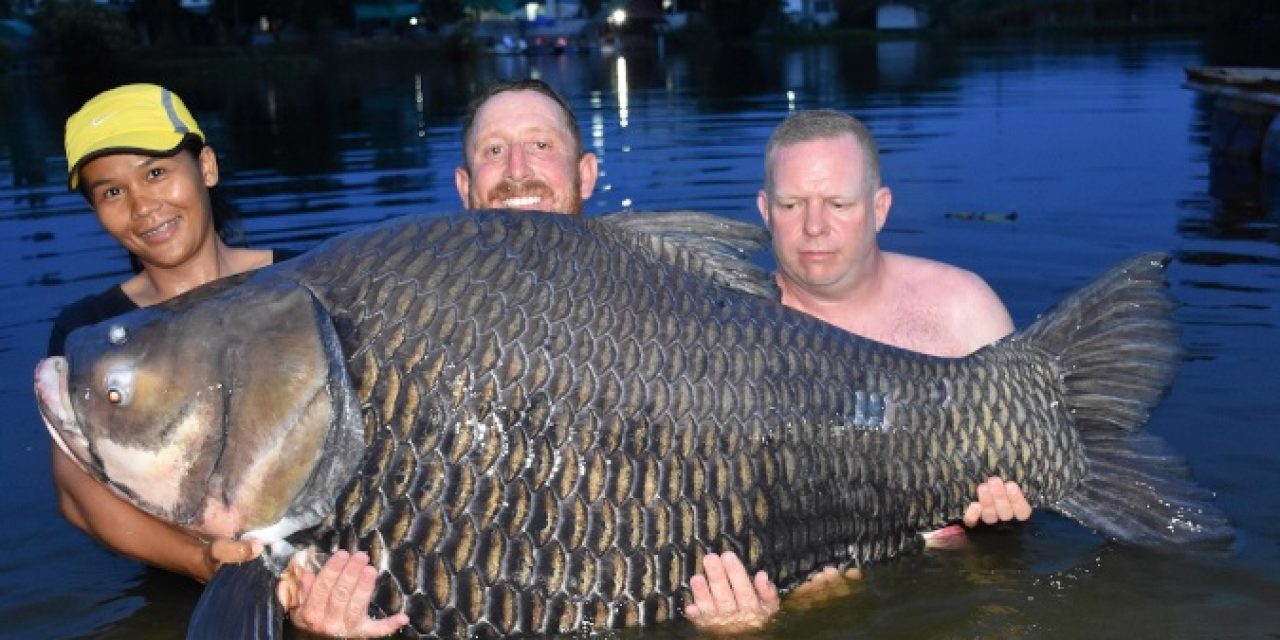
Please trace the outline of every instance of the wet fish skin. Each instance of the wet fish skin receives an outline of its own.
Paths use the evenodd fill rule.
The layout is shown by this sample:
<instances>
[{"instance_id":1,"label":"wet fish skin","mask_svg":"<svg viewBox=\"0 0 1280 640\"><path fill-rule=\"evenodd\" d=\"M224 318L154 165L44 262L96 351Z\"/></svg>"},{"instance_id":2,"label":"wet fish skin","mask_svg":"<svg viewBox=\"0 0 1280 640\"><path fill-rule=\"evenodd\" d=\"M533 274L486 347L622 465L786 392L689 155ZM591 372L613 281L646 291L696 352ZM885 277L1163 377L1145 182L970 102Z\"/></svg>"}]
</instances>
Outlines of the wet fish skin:
<instances>
[{"instance_id":1,"label":"wet fish skin","mask_svg":"<svg viewBox=\"0 0 1280 640\"><path fill-rule=\"evenodd\" d=\"M645 624L672 617L703 550L731 548L786 587L829 562L864 564L919 547L918 533L960 516L977 480L995 472L1020 482L1036 504L1051 502L1084 476L1084 461L1057 391L1047 383L1037 390L1017 381L1057 379L1049 361L1016 345L963 362L926 358L860 339L756 297L730 297L686 271L668 268L659 276L636 277L635 263L652 268L645 243L601 229L512 219L462 218L425 222L419 230L395 227L324 254L333 278L302 278L334 316L368 420L386 433L366 443L371 453L356 482L340 501L328 547L369 549L397 575L424 577L415 585L384 579L378 595L389 611L407 610L420 629L438 634L507 633ZM991 420L1017 422L993 432ZM423 473L440 483L412 482Z\"/></svg>"},{"instance_id":2,"label":"wet fish skin","mask_svg":"<svg viewBox=\"0 0 1280 640\"><path fill-rule=\"evenodd\" d=\"M1183 475L1162 473L1150 485L1189 524L1167 528L1170 514L1157 510L1144 525L1109 521L1115 509L1139 510L1151 497L1114 491L1111 481L1124 472L1091 473L1091 443L1111 463L1148 457L1152 440L1130 438L1170 380L1180 353L1157 257L1129 262L1022 333L963 359L931 358L855 337L761 297L763 277L731 259L712 258L634 229L654 222L478 213L440 219L405 219L338 237L305 256L263 272L241 286L276 287L296 280L328 312L364 419L363 459L323 523L290 538L295 545L368 550L382 571L375 597L380 612L408 611L417 632L429 636L506 635L647 624L677 616L684 587L705 551L731 549L787 587L829 563L867 565L920 547L919 532L960 517L977 482L994 473L1019 482L1035 505L1064 510L1111 535L1153 544L1220 538L1227 525ZM693 216L691 236L746 232L731 224ZM1133 342L1122 363L1106 355ZM1070 355L1075 343L1090 345L1083 355Z\"/></svg>"}]
</instances>

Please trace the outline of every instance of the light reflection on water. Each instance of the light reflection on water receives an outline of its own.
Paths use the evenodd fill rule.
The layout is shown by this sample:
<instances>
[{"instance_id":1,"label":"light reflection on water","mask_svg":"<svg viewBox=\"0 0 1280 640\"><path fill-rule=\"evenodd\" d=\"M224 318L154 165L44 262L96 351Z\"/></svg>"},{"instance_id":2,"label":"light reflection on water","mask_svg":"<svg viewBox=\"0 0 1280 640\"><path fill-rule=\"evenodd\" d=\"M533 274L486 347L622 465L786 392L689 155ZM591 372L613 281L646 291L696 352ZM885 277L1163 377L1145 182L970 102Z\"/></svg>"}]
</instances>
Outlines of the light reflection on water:
<instances>
[{"instance_id":1,"label":"light reflection on water","mask_svg":"<svg viewBox=\"0 0 1280 640\"><path fill-rule=\"evenodd\" d=\"M693 208L754 221L763 144L771 128L790 110L834 105L865 118L879 139L895 204L882 241L887 248L958 263L987 277L1022 326L1074 286L1133 252L1170 250L1172 291L1179 298L1188 362L1150 425L1188 457L1199 481L1213 489L1239 528L1239 539L1227 552L1169 555L1108 546L1075 525L1042 511L1021 530L986 532L968 552L912 557L871 571L853 595L814 610L787 615L768 635L779 637L1061 637L1124 635L1135 637L1253 637L1279 633L1277 571L1280 567L1280 499L1270 489L1280 484L1274 363L1280 356L1275 292L1280 281L1280 187L1245 166L1209 158L1206 103L1180 86L1183 66L1203 62L1195 42L1009 43L964 47L909 41L786 49L724 49L696 58L635 53L624 59L593 56L358 62L326 68L121 77L160 81L184 95L220 153L227 192L243 212L247 235L256 245L304 247L342 230L400 213L449 211L458 206L452 176L459 154L458 118L470 92L499 77L537 75L563 90L578 113L586 146L600 155L602 175L587 211ZM0 351L5 359L0 398L11 422L0 448L4 527L0 544L0 620L14 637L173 637L199 591L187 581L146 571L99 550L57 517L47 479L47 443L30 394L30 370L43 351L50 318L61 305L123 279L128 265L76 196L64 192L60 149L62 117L99 87L35 77L8 77L0 85L0 221ZM677 625L658 636L687 634Z\"/></svg>"}]
</instances>

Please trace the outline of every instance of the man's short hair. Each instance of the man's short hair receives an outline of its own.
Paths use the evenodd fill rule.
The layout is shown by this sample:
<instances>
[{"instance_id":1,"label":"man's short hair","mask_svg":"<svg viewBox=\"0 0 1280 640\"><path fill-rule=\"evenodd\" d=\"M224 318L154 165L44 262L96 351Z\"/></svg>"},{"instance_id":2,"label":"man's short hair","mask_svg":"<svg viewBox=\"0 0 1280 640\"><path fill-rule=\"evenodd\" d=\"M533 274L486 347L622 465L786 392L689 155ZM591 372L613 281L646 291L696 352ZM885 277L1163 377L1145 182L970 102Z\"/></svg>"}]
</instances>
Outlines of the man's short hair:
<instances>
[{"instance_id":1,"label":"man's short hair","mask_svg":"<svg viewBox=\"0 0 1280 640\"><path fill-rule=\"evenodd\" d=\"M502 93L520 91L532 91L548 97L558 106L565 124L571 134L574 146L574 157L581 157L583 153L583 142L577 119L567 101L546 82L536 79L500 81L489 85L484 92L471 101L462 122L463 165L469 169L468 162L474 123L478 111L492 98Z\"/></svg>"},{"instance_id":2,"label":"man's short hair","mask_svg":"<svg viewBox=\"0 0 1280 640\"><path fill-rule=\"evenodd\" d=\"M831 109L803 110L792 114L776 127L770 136L765 151L765 193L773 193L773 156L779 149L801 143L822 139L829 139L848 134L855 138L863 155L865 166L865 180L869 193L874 193L881 185L880 163L877 143L868 128L858 118Z\"/></svg>"}]
</instances>

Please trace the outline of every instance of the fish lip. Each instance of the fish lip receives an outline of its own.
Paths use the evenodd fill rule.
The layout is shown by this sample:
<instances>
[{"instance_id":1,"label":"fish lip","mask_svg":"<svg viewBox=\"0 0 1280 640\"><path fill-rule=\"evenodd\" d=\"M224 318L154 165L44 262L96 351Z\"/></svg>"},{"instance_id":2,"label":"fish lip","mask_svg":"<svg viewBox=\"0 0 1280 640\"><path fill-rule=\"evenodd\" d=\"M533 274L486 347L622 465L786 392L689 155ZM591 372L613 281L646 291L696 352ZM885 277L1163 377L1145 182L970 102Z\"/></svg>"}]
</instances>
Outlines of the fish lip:
<instances>
[{"instance_id":1,"label":"fish lip","mask_svg":"<svg viewBox=\"0 0 1280 640\"><path fill-rule=\"evenodd\" d=\"M34 389L40 414L53 441L68 457L84 470L92 475L98 475L86 466L88 451L88 444L83 434L83 430L74 413L68 385L68 364L66 358L58 356L41 359L36 368L35 373Z\"/></svg>"}]
</instances>

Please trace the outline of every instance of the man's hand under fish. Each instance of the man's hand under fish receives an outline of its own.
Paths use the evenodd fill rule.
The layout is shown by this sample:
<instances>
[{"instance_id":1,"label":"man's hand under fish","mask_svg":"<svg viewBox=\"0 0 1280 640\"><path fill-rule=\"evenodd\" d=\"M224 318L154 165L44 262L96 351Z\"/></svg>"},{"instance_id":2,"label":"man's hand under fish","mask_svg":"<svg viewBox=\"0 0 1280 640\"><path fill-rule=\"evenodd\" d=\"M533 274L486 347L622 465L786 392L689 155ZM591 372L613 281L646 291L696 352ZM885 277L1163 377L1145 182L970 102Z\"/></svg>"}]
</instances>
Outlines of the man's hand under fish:
<instances>
[{"instance_id":1,"label":"man's hand under fish","mask_svg":"<svg viewBox=\"0 0 1280 640\"><path fill-rule=\"evenodd\" d=\"M777 588L762 571L751 577L737 555L727 551L723 554L707 554L703 559L703 574L696 575L690 581L693 602L684 608L685 615L701 631L725 635L761 630L780 609L781 601ZM978 500L970 505L962 519L966 527L1029 519L1033 509L1017 484L993 476L977 487ZM860 570L853 568L841 573L834 567L827 567L788 594L788 608L803 609L829 599L852 594L851 582L861 578ZM927 548L954 549L965 545L964 529L955 525L925 534Z\"/></svg>"},{"instance_id":2,"label":"man's hand under fish","mask_svg":"<svg viewBox=\"0 0 1280 640\"><path fill-rule=\"evenodd\" d=\"M371 617L368 610L378 572L369 564L369 556L363 552L350 553L340 550L328 558L319 572L305 566L299 556L294 557L277 585L277 597L297 628L310 633L343 638L376 638L391 635L409 622L408 615L401 613L379 619ZM210 541L207 547L206 558L214 570L223 564L246 562L259 556L264 549L260 542L250 539L239 541L221 538Z\"/></svg>"},{"instance_id":3,"label":"man's hand under fish","mask_svg":"<svg viewBox=\"0 0 1280 640\"><path fill-rule=\"evenodd\" d=\"M1031 517L1032 507L1016 482L1006 482L996 477L991 477L977 488L978 501L972 504L966 509L963 519L964 525L971 528L980 522L989 525L1012 520L1025 521Z\"/></svg>"},{"instance_id":4,"label":"man's hand under fish","mask_svg":"<svg viewBox=\"0 0 1280 640\"><path fill-rule=\"evenodd\" d=\"M409 623L408 614L400 613L381 619L369 617L368 609L378 572L369 563L369 556L363 552L350 553L340 550L327 559L322 571L317 574L302 567L295 556L278 585L277 594L296 627L316 633L347 638L372 638L390 635Z\"/></svg>"},{"instance_id":5,"label":"man's hand under fish","mask_svg":"<svg viewBox=\"0 0 1280 640\"><path fill-rule=\"evenodd\" d=\"M730 551L723 554L707 554L703 559L703 573L693 576L690 581L693 602L684 608L685 616L703 631L725 635L761 630L781 607L778 590L762 570L750 577L738 556Z\"/></svg>"},{"instance_id":6,"label":"man's hand under fish","mask_svg":"<svg viewBox=\"0 0 1280 640\"><path fill-rule=\"evenodd\" d=\"M296 627L314 633L344 637L369 638L390 635L409 622L404 613L378 620L368 616L368 607L378 573L370 566L368 554L339 551L329 558L318 573L293 560L277 587L277 595ZM777 588L762 571L751 576L735 553L707 554L703 559L703 572L689 580L693 602L684 608L686 617L702 631L726 636L762 629L780 609L781 601ZM1017 484L993 477L977 487L978 500L965 510L964 526L1028 520L1033 510ZM830 566L793 591L788 598L789 606L799 607L851 593L850 581L861 578L857 568L842 573ZM209 545L214 567L230 562L242 562L260 555L262 548L257 542L219 539ZM951 548L964 544L963 531L949 527L926 536L930 548Z\"/></svg>"}]
</instances>

